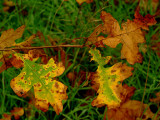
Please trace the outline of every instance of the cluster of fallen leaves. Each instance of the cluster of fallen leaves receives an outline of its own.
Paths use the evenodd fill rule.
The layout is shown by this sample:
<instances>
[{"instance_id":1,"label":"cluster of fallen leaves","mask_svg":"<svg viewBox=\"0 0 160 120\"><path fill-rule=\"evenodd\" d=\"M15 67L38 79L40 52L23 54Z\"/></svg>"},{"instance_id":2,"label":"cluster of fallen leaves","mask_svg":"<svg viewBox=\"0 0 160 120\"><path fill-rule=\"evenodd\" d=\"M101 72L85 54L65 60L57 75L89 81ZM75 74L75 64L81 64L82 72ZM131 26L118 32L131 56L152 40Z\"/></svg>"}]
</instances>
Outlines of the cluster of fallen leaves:
<instances>
[{"instance_id":1,"label":"cluster of fallen leaves","mask_svg":"<svg viewBox=\"0 0 160 120\"><path fill-rule=\"evenodd\" d=\"M57 115L58 114L63 111L63 106L62 101L66 101L68 97L66 92L67 86L57 80L56 77L62 75L65 69L65 61L64 59L65 53L61 48L60 50L61 52L62 62L58 63L52 58L47 59L47 56L43 50L30 50L22 51L26 54L20 54L17 50L13 50L8 52L0 52L0 61L2 64L0 67L0 72L1 72L12 66L19 68L23 67L20 74L18 76L11 80L10 85L13 90L19 97L30 96L32 100L31 103L39 109L45 112L48 111L50 103ZM133 120L142 118L146 120L146 119L154 117L156 119L153 114L148 107L148 105L140 102L141 101L130 100L130 98L134 93L135 88L127 86L126 84L122 85L123 80L130 77L132 74L133 68L121 63L117 63L112 66L108 68L104 67L110 60L112 56L102 57L100 51L95 48L89 48L89 52L92 56L92 60L96 61L98 64L98 68L96 72L88 75L88 80L92 80L92 88L97 91L98 95L92 102L92 106L101 107L107 105L108 110L107 110L105 118L107 116L109 120ZM145 40L143 30L149 30L149 26L156 24L155 17L148 14L144 17L139 14L139 9L137 9L135 13L135 19L132 21L127 19L127 22L123 22L120 26L117 20L113 18L111 14L104 11L101 12L101 18L103 23L98 26L88 38L87 44L93 44L97 47L104 47L106 45L114 49L120 42L122 44L121 59L126 59L131 65L142 62L142 56L139 51L138 44L141 43L145 43ZM37 36L43 40L43 35L39 32L35 35L30 36L28 39L21 43L17 44L16 45L15 40L21 38L25 28L24 24L16 30L10 29L2 33L0 39L0 48L3 49L10 47L14 47L18 48L29 47L33 43L33 39ZM23 108L14 108L10 115L4 114L2 119L10 119L13 115L17 119L24 114ZM84 2L90 3L93 0L76 0L80 5ZM73 73L69 73L68 77L72 82L75 77ZM33 87L34 88L34 92L32 96L28 95L28 91ZM156 98L149 101L155 102L159 101L159 93ZM35 62L41 57L41 65ZM100 33L107 34L107 37L101 36L100 37ZM84 86L88 85L87 81ZM81 76L85 73L81 72ZM79 85L82 83L80 80ZM69 63L67 67L71 64ZM10 58L10 54L12 57Z\"/></svg>"}]
</instances>

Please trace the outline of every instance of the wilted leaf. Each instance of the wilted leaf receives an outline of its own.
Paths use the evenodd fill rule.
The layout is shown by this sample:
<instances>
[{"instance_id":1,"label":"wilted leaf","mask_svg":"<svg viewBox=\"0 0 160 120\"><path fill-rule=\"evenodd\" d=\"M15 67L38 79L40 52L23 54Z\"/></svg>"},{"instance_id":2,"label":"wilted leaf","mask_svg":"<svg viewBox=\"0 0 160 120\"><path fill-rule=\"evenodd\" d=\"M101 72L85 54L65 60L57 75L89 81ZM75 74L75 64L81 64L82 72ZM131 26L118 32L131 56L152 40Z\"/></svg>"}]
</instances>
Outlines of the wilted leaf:
<instances>
[{"instance_id":1,"label":"wilted leaf","mask_svg":"<svg viewBox=\"0 0 160 120\"><path fill-rule=\"evenodd\" d=\"M85 2L88 3L90 3L94 1L92 0L76 0L79 5L80 5Z\"/></svg>"},{"instance_id":2,"label":"wilted leaf","mask_svg":"<svg viewBox=\"0 0 160 120\"><path fill-rule=\"evenodd\" d=\"M15 40L21 38L22 35L24 31L25 27L23 24L22 26L18 28L14 31L14 29L10 29L6 31L5 31L1 34L0 41L0 48L3 49L6 47L10 47L14 45L15 44Z\"/></svg>"},{"instance_id":3,"label":"wilted leaf","mask_svg":"<svg viewBox=\"0 0 160 120\"><path fill-rule=\"evenodd\" d=\"M102 57L98 50L95 49L95 50L92 49L89 51L92 56L93 56L92 60L94 60L99 64L96 75L92 78L94 78L93 81L97 84L99 88L97 92L98 94L97 98L94 101L93 99L92 105L94 106L98 106L98 107L102 106L106 104L109 108L111 108L119 106L123 98L122 97L124 96L121 96L122 92L124 95L126 92L124 88L122 86L121 82L125 79L132 75L132 71L133 69L132 67L128 67L126 64L118 63L109 68L105 68L104 65L106 65L109 61L111 58L110 56L106 57L107 58Z\"/></svg>"},{"instance_id":4,"label":"wilted leaf","mask_svg":"<svg viewBox=\"0 0 160 120\"><path fill-rule=\"evenodd\" d=\"M12 79L10 85L11 87L18 96L21 96L25 94L30 90L33 85L34 89L35 97L37 103L34 103L40 108L45 111L49 110L47 109L49 108L43 105L45 104L48 106L50 103L55 110L58 115L63 109L62 100L66 100L67 98L66 92L67 86L53 79L55 77L60 75L64 72L64 68L60 62L57 66L55 63L53 59L51 58L46 65L35 63L35 60L31 61L25 58L28 58L28 54L23 56L19 54L15 54L15 56L16 56L24 62L24 67L21 72L16 78Z\"/></svg>"}]
</instances>

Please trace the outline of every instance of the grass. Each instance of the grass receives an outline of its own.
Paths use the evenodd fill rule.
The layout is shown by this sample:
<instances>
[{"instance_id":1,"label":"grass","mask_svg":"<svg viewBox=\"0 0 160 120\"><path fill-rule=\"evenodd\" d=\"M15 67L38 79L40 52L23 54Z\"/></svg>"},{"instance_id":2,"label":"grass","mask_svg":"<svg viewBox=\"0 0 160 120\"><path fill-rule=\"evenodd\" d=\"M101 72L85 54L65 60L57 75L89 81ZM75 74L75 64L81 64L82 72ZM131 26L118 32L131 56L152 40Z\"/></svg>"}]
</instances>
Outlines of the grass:
<instances>
[{"instance_id":1,"label":"grass","mask_svg":"<svg viewBox=\"0 0 160 120\"><path fill-rule=\"evenodd\" d=\"M15 4L15 9L11 12L3 12L1 9L0 16L0 24L1 32L8 29L12 28L16 29L22 25L26 25L26 29L22 37L15 42L21 42L31 35L37 33L37 31L42 32L45 38L46 44L37 38L35 42L34 46L51 45L47 36L50 36L56 40L57 45L63 44L78 44L82 45L85 41L84 37L85 38L89 36L98 24L102 23L100 18L100 14L102 10L111 13L114 18L117 19L120 24L128 19L132 20L134 17L134 13L137 6L139 2L134 2L126 3L123 1L119 1L119 5L115 5L113 0L108 1L104 0L94 0L94 2L90 4L85 3L80 6L78 4L75 0L46 0L48 1L40 0L13 0ZM78 85L72 86L66 75L70 72L76 72L78 73L82 70L87 72L87 74L96 70L98 65L94 62L90 62L90 57L88 52L88 48L63 48L69 57L68 61L66 58L66 63L71 62L71 66L66 69L62 76L59 77L59 81L68 86L67 92L68 96L68 100L64 102L64 107L63 111L60 115L56 115L52 107L45 113L33 107L30 111L34 114L28 118L26 117L27 113L20 119L51 120L62 120L60 119L69 120L102 120L105 112L108 109L104 107L98 108L90 106L92 101L97 95L86 97L84 93L91 89L91 87L83 87L83 84L79 86ZM159 23L154 26L150 27L149 31L146 35L147 53L143 53L143 63L139 64L137 62L134 66L134 71L132 76L124 81L125 84L126 82L129 86L133 86L137 89L131 99L142 101L150 105L156 104L150 102L149 99L155 96L155 93L160 91L160 87L159 83L160 77L160 59L155 52L151 50L151 38L155 33L159 31L160 25ZM10 81L20 73L21 69L10 68L0 74L0 119L3 113L7 113L15 107L27 107L28 103L27 99L18 97L13 91L10 86ZM111 62L111 66L115 63L114 61L122 62L126 63L126 60L120 60L120 52L122 45L119 45L114 49L108 47L100 49L104 57L109 55L113 56ZM60 52L57 52L53 49L45 49L46 53L50 56L58 55L60 61ZM2 1L0 1L0 9L3 8ZM154 14L154 11L148 10L149 14ZM147 13L141 10L141 14L146 15ZM75 43L71 41L75 38L81 38L75 40ZM160 108L157 109L156 114L160 111ZM160 42L160 39L156 40ZM74 81L78 81L78 79Z\"/></svg>"}]
</instances>

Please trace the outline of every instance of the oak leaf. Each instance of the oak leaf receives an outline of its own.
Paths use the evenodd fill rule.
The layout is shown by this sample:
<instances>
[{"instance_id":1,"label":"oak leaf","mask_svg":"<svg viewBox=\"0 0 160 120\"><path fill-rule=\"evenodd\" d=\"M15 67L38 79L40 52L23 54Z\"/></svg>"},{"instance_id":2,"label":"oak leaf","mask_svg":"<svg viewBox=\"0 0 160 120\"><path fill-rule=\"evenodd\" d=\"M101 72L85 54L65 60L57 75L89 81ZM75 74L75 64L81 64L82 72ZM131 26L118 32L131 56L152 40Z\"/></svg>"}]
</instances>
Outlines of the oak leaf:
<instances>
[{"instance_id":1,"label":"oak leaf","mask_svg":"<svg viewBox=\"0 0 160 120\"><path fill-rule=\"evenodd\" d=\"M113 18L110 14L103 11L101 14L101 18L104 22L104 32L109 34L107 38L106 38L102 36L98 37L98 41L104 40L103 41L103 43L113 48L114 48L120 43L122 43L121 58L122 59L126 58L129 63L132 64L137 63L135 62L141 63L142 61L142 57L140 53L139 54L138 44L141 43L145 43L144 35L139 27L136 23L129 20L121 25L122 29L120 27L117 20ZM108 18L109 15L109 20ZM109 24L109 28L108 26Z\"/></svg>"},{"instance_id":2,"label":"oak leaf","mask_svg":"<svg viewBox=\"0 0 160 120\"><path fill-rule=\"evenodd\" d=\"M95 106L100 107L106 104L109 108L113 108L119 106L123 98L122 99L121 93L125 94L126 92L124 88L122 86L121 82L125 79L131 76L133 68L132 67L128 67L126 64L118 63L109 68L105 68L104 65L106 65L109 61L112 58L109 56L105 58L103 56L102 58L100 52L97 50L90 49L89 53L93 56L92 60L95 60L99 65L93 80L98 86L98 88L99 88L97 92L98 94L97 98L93 100L92 105Z\"/></svg>"},{"instance_id":3,"label":"oak leaf","mask_svg":"<svg viewBox=\"0 0 160 120\"><path fill-rule=\"evenodd\" d=\"M151 98L150 101L152 102L159 103L160 101L160 92L157 92L156 94L156 98Z\"/></svg>"},{"instance_id":4,"label":"oak leaf","mask_svg":"<svg viewBox=\"0 0 160 120\"><path fill-rule=\"evenodd\" d=\"M105 25L99 25L89 37L88 39L88 43L89 41L96 45L98 47L103 47L105 45L112 47L110 48L114 48L120 43L122 43L121 58L122 59L126 58L125 59L131 64L140 63L142 62L142 56L139 52L138 44L141 43L145 43L145 40L144 35L141 29L141 28L145 28L137 22L136 22L138 17L133 21L129 20L126 21L128 22L122 23L121 28L118 22L115 18L113 18L111 14L104 11L102 11L101 14L101 18L104 24ZM145 23L148 27L148 25L152 25L155 24L154 18L152 16L154 22L151 24L151 23L146 16L146 18L144 18L141 16L139 21L143 22L143 21L147 22ZM101 32L108 35L107 37L102 36L98 36ZM136 16L138 16L138 13L137 11ZM102 46L101 41L104 45Z\"/></svg>"},{"instance_id":5,"label":"oak leaf","mask_svg":"<svg viewBox=\"0 0 160 120\"><path fill-rule=\"evenodd\" d=\"M60 82L57 81L53 79L55 77L60 75L64 72L64 68L61 63L60 63L56 65L53 59L51 58L46 65L36 63L34 62L38 59L37 58L33 59L31 56L32 60L33 61L27 60L30 59L30 56L26 54L24 55L23 55L16 53L15 56L16 56L23 61L24 65L24 67L21 72L18 76L11 80L10 85L14 92L20 97L24 95L30 90L33 85L34 89L34 92L37 106L39 106L38 108L42 109L43 111L47 111L48 109L48 107L44 106L44 104L48 106L51 104L57 114L59 114L63 109L62 100L66 100L67 99L67 95L66 92L67 86L66 86Z\"/></svg>"}]
</instances>

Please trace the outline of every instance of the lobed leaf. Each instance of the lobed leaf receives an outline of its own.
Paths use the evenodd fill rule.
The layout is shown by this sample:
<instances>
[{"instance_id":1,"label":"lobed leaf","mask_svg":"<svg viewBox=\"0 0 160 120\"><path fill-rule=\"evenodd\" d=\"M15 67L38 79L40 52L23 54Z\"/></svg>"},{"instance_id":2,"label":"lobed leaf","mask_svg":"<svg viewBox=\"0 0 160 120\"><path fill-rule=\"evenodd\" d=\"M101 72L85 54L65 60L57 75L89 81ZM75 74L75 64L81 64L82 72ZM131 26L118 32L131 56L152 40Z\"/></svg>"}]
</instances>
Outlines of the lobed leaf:
<instances>
[{"instance_id":1,"label":"lobed leaf","mask_svg":"<svg viewBox=\"0 0 160 120\"><path fill-rule=\"evenodd\" d=\"M92 49L89 51L92 56L93 56L92 60L95 60L99 65L93 80L99 87L98 92L97 90L98 95L96 99L93 100L92 104L93 106L97 106L99 107L104 105L107 104L109 108L115 107L119 106L122 98L121 93L125 94L126 91L125 90L122 86L121 82L125 79L132 75L132 71L133 69L132 67L128 67L126 64L118 63L109 68L105 68L104 65L108 63L111 58L110 56L109 56L105 58L101 57L101 55L99 51L95 49Z\"/></svg>"},{"instance_id":2,"label":"lobed leaf","mask_svg":"<svg viewBox=\"0 0 160 120\"><path fill-rule=\"evenodd\" d=\"M36 102L36 104L41 110L46 111L48 110L48 106L50 103L55 110L58 115L63 109L62 100L66 100L67 98L66 89L67 91L67 86L53 79L53 78L58 76L62 74L64 71L64 67L63 67L61 62L57 66L55 63L53 59L51 58L46 65L35 63L36 59L32 61L28 60L31 57L28 55L15 54L15 56L16 56L24 62L24 67L21 72L18 76L11 80L10 85L11 87L18 96L22 96L28 92L31 88L33 85L34 89L35 96Z\"/></svg>"}]
</instances>

